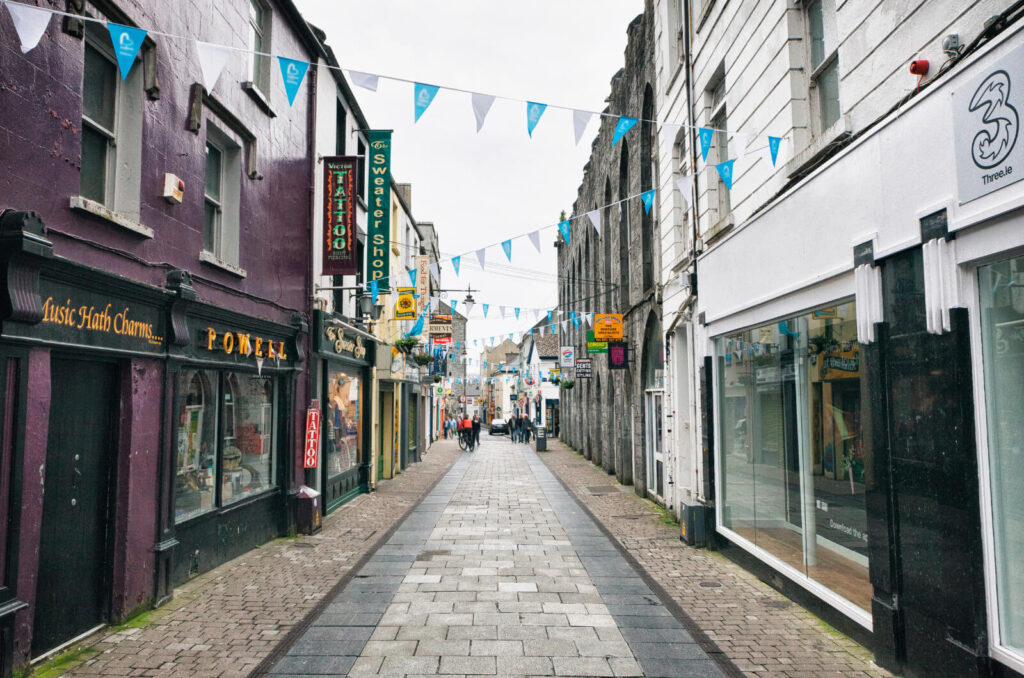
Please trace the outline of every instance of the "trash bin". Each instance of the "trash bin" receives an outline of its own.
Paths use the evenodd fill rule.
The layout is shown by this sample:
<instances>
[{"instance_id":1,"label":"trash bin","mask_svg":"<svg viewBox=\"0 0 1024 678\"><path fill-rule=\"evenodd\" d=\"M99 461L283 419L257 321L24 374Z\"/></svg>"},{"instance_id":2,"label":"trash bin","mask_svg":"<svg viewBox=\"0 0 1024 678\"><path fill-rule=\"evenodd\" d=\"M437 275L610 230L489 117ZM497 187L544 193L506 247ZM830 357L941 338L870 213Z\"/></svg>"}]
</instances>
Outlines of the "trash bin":
<instances>
[{"instance_id":1,"label":"trash bin","mask_svg":"<svg viewBox=\"0 0 1024 678\"><path fill-rule=\"evenodd\" d=\"M311 535L320 531L322 527L320 500L319 502L320 492L303 484L297 493L296 506L296 526L299 533Z\"/></svg>"},{"instance_id":2,"label":"trash bin","mask_svg":"<svg viewBox=\"0 0 1024 678\"><path fill-rule=\"evenodd\" d=\"M547 451L547 432L545 427L538 427L536 430L536 451Z\"/></svg>"}]
</instances>

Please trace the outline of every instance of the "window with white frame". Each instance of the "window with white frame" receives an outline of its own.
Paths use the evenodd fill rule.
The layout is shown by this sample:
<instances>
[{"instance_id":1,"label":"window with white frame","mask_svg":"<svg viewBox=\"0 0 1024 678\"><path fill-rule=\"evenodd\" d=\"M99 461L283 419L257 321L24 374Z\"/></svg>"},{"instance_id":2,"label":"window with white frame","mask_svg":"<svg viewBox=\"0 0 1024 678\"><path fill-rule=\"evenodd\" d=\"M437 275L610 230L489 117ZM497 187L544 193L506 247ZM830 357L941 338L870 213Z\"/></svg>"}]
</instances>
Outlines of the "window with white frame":
<instances>
[{"instance_id":1,"label":"window with white frame","mask_svg":"<svg viewBox=\"0 0 1024 678\"><path fill-rule=\"evenodd\" d=\"M838 36L836 17L835 0L812 0L805 5L808 39L810 54L810 86L813 111L811 116L816 122L816 132L820 134L828 129L840 119Z\"/></svg>"},{"instance_id":2,"label":"window with white frame","mask_svg":"<svg viewBox=\"0 0 1024 678\"><path fill-rule=\"evenodd\" d=\"M269 95L270 87L270 59L269 54L271 47L271 15L269 7L261 0L249 0L249 48L250 52L249 75L252 83L265 95Z\"/></svg>"},{"instance_id":3,"label":"window with white frame","mask_svg":"<svg viewBox=\"0 0 1024 678\"><path fill-rule=\"evenodd\" d=\"M79 195L133 219L138 220L140 197L142 101L142 68L132 68L125 80L121 80L108 33L103 26L91 24L87 27L83 61L82 110L82 135Z\"/></svg>"},{"instance_id":4,"label":"window with white frame","mask_svg":"<svg viewBox=\"0 0 1024 678\"><path fill-rule=\"evenodd\" d=\"M238 265L240 180L241 174L241 145L228 134L208 121L205 154L203 248L207 261L211 255L216 261Z\"/></svg>"},{"instance_id":5,"label":"window with white frame","mask_svg":"<svg viewBox=\"0 0 1024 678\"><path fill-rule=\"evenodd\" d=\"M684 257L686 253L688 242L689 214L688 205L692 199L691 195L682 193L676 184L673 192L674 196L673 205L674 209L673 230L673 245L674 249L673 258L674 263L680 262ZM681 129L678 134L673 147L673 158L674 180L676 181L690 173L687 156L686 135L690 132L686 129Z\"/></svg>"},{"instance_id":6,"label":"window with white frame","mask_svg":"<svg viewBox=\"0 0 1024 678\"><path fill-rule=\"evenodd\" d=\"M722 221L731 212L730 192L718 172L711 166L729 160L728 143L726 99L726 87L723 64L719 69L719 75L716 82L708 91L710 126L713 130L713 134L707 162L709 170L713 175L716 195L711 204L717 209L715 221Z\"/></svg>"}]
</instances>

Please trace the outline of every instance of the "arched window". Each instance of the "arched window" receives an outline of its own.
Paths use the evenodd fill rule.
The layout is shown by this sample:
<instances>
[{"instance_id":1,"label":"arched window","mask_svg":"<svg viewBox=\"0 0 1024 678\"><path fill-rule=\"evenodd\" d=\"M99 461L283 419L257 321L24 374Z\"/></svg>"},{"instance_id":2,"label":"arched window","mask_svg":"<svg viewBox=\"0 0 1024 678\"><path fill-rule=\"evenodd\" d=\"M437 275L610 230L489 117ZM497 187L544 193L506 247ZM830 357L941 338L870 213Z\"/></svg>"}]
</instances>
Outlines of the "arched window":
<instances>
[{"instance_id":1,"label":"arched window","mask_svg":"<svg viewBox=\"0 0 1024 678\"><path fill-rule=\"evenodd\" d=\"M645 87L641 118L640 159L640 173L641 191L647 191L653 188L654 175L652 148L654 136L654 128L651 122L654 116L653 101L653 90L649 84ZM646 292L654 285L654 261L653 244L655 240L654 235L654 211L656 206L652 205L650 210L642 210L641 215L642 280L642 289Z\"/></svg>"},{"instance_id":2,"label":"arched window","mask_svg":"<svg viewBox=\"0 0 1024 678\"><path fill-rule=\"evenodd\" d=\"M603 227L601 236L603 243L603 280L605 312L610 313L616 312L613 306L612 292L613 288L611 269L611 260L612 256L611 245L611 219L612 209L609 205L612 201L612 196L610 180L606 178L604 197L605 208L602 215L602 223Z\"/></svg>"},{"instance_id":3,"label":"arched window","mask_svg":"<svg viewBox=\"0 0 1024 678\"><path fill-rule=\"evenodd\" d=\"M619 206L619 295L620 305L619 312L625 313L629 305L630 296L629 287L629 203L623 201ZM629 192L629 150L627 141L623 138L620 142L621 149L619 179L619 199L621 200L627 197Z\"/></svg>"}]
</instances>

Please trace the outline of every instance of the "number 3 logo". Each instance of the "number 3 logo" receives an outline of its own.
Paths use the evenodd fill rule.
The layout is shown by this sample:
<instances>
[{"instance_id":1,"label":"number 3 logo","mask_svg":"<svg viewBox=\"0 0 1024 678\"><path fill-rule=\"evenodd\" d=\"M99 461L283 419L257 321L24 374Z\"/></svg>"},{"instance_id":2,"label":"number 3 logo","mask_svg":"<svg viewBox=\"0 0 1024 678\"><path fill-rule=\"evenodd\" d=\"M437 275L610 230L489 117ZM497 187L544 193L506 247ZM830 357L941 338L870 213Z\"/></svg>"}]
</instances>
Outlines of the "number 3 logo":
<instances>
[{"instance_id":1,"label":"number 3 logo","mask_svg":"<svg viewBox=\"0 0 1024 678\"><path fill-rule=\"evenodd\" d=\"M990 168L1004 161L1012 150L1017 139L1019 122L1016 109L1007 102L1010 92L1010 79L1006 71L1000 70L994 72L985 79L974 93L968 110L972 112L983 109L982 120L986 125L975 136L972 143L972 159L979 168Z\"/></svg>"}]
</instances>

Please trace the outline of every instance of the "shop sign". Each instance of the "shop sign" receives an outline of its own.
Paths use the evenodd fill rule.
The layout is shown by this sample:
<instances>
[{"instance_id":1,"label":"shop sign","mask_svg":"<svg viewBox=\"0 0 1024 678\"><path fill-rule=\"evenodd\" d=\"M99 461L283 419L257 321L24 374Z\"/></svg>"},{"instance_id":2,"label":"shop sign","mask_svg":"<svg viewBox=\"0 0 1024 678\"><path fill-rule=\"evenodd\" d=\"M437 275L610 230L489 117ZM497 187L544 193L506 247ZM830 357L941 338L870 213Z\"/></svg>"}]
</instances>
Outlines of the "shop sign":
<instances>
[{"instance_id":1,"label":"shop sign","mask_svg":"<svg viewBox=\"0 0 1024 678\"><path fill-rule=\"evenodd\" d=\"M1024 46L1014 50L987 68L981 75L953 91L952 101L959 201L963 204L1018 181L1024 177L1024 140L1019 135L1020 117L1024 112Z\"/></svg>"},{"instance_id":2,"label":"shop sign","mask_svg":"<svg viewBox=\"0 0 1024 678\"><path fill-rule=\"evenodd\" d=\"M825 380L841 378L850 378L858 376L859 372L859 352L856 346L848 350L830 354L826 354L820 357L821 363L821 379Z\"/></svg>"},{"instance_id":3,"label":"shop sign","mask_svg":"<svg viewBox=\"0 0 1024 678\"><path fill-rule=\"evenodd\" d=\"M623 325L622 314L595 314L593 328L593 333L595 340L603 342L612 341L621 341L623 338Z\"/></svg>"},{"instance_id":4,"label":"shop sign","mask_svg":"<svg viewBox=\"0 0 1024 678\"><path fill-rule=\"evenodd\" d=\"M592 359L586 358L587 359L581 358L576 361L575 371L576 369L576 377L582 379L588 379L592 378Z\"/></svg>"},{"instance_id":5,"label":"shop sign","mask_svg":"<svg viewBox=\"0 0 1024 678\"><path fill-rule=\"evenodd\" d=\"M356 242L355 243L356 220L357 157L352 156L330 156L323 158L324 173L323 177L324 211L323 226L324 232L323 275L355 275L357 271Z\"/></svg>"},{"instance_id":6,"label":"shop sign","mask_svg":"<svg viewBox=\"0 0 1024 678\"><path fill-rule=\"evenodd\" d=\"M560 349L560 366L564 368L571 368L575 366L575 350L573 346L562 346Z\"/></svg>"},{"instance_id":7,"label":"shop sign","mask_svg":"<svg viewBox=\"0 0 1024 678\"><path fill-rule=\"evenodd\" d=\"M428 255L417 255L415 258L417 273L416 287L417 303L417 314L422 313L429 300L429 286L430 282L429 259Z\"/></svg>"},{"instance_id":8,"label":"shop sign","mask_svg":"<svg viewBox=\"0 0 1024 678\"><path fill-rule=\"evenodd\" d=\"M318 453L320 445L321 417L321 413L319 409L308 409L306 415L305 447L304 454L304 469L318 468Z\"/></svg>"},{"instance_id":9,"label":"shop sign","mask_svg":"<svg viewBox=\"0 0 1024 678\"><path fill-rule=\"evenodd\" d=\"M416 319L415 288L398 288L398 298L395 308L395 315L396 319Z\"/></svg>"},{"instance_id":10,"label":"shop sign","mask_svg":"<svg viewBox=\"0 0 1024 678\"><path fill-rule=\"evenodd\" d=\"M437 344L447 344L451 343L452 335L451 315L431 315L428 327L428 333L431 340Z\"/></svg>"},{"instance_id":11,"label":"shop sign","mask_svg":"<svg viewBox=\"0 0 1024 678\"><path fill-rule=\"evenodd\" d=\"M161 353L165 346L165 312L159 307L133 301L123 301L101 292L83 289L44 279L40 281L43 317L36 325L4 324L3 331L6 336L21 336L68 344L155 353Z\"/></svg>"},{"instance_id":12,"label":"shop sign","mask_svg":"<svg viewBox=\"0 0 1024 678\"><path fill-rule=\"evenodd\" d=\"M370 130L367 134L369 146L369 169L368 180L369 202L368 226L369 246L367 253L367 265L370 281L377 281L381 291L387 291L389 287L390 246L391 182L390 168L391 162L391 130Z\"/></svg>"},{"instance_id":13,"label":"shop sign","mask_svg":"<svg viewBox=\"0 0 1024 678\"><path fill-rule=\"evenodd\" d=\"M586 350L587 354L606 354L608 346L607 342L599 341L595 341L594 331L588 331L587 334Z\"/></svg>"},{"instance_id":14,"label":"shop sign","mask_svg":"<svg viewBox=\"0 0 1024 678\"><path fill-rule=\"evenodd\" d=\"M366 350L361 337L356 337L354 340L344 334L341 329L334 327L326 327L325 332L328 343L336 353L341 354L348 353L354 358L360 360L364 359L366 354Z\"/></svg>"},{"instance_id":15,"label":"shop sign","mask_svg":"<svg viewBox=\"0 0 1024 678\"><path fill-rule=\"evenodd\" d=\"M608 366L610 370L622 370L627 369L628 363L628 344L624 342L608 342Z\"/></svg>"},{"instance_id":16,"label":"shop sign","mask_svg":"<svg viewBox=\"0 0 1024 678\"><path fill-rule=\"evenodd\" d=\"M214 327L208 327L202 332L204 340L200 343L207 351L218 352L228 355L253 356L256 360L269 359L282 359L286 360L290 357L286 353L285 342L257 336L247 332L235 331L218 332Z\"/></svg>"}]
</instances>

